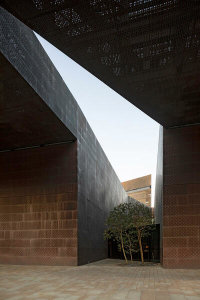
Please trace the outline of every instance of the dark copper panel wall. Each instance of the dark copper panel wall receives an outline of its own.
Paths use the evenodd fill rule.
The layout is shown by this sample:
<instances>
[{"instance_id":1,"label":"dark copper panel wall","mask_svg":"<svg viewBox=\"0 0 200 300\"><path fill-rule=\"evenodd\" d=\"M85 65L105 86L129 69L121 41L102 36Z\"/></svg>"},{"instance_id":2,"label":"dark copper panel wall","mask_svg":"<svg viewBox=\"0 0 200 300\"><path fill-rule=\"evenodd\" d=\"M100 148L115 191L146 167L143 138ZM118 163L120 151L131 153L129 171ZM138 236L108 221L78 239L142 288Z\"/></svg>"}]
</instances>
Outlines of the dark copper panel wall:
<instances>
[{"instance_id":1,"label":"dark copper panel wall","mask_svg":"<svg viewBox=\"0 0 200 300\"><path fill-rule=\"evenodd\" d=\"M163 267L196 268L200 267L200 125L164 130L164 174L163 209Z\"/></svg>"},{"instance_id":2,"label":"dark copper panel wall","mask_svg":"<svg viewBox=\"0 0 200 300\"><path fill-rule=\"evenodd\" d=\"M13 73L14 78L19 77L17 81L24 85L26 81L28 86L32 88L38 96L40 100L44 102L52 112L63 123L67 130L60 131L62 124L59 126L55 119L54 128L50 117L50 122L46 122L47 118L46 110L42 113L43 117L37 117L42 114L40 109L31 110L27 102L35 105L35 101L30 102L29 96L33 94L27 86L26 93L20 93L20 97L15 95L15 88L19 90L18 84L14 84L11 98L9 96L10 85L4 89L4 101L10 105L10 98L15 104L20 102L20 112L21 119L17 118L23 126L20 126L20 131L14 130L12 137L18 132L20 136L18 147L26 146L30 146L25 137L33 139L41 145L48 143L49 139L40 139L36 141L36 137L44 131L50 133L50 143L56 143L62 141L71 140L74 136L77 140L77 154L78 208L78 264L84 264L93 261L103 259L107 257L107 244L103 237L106 217L111 209L128 198L116 174L101 147L86 119L75 100L34 34L31 30L4 10L0 9L2 16L1 20L2 30L2 38L0 42L0 47L2 52L5 57L17 71ZM0 130L0 138L3 129L3 135L9 143L9 147L16 148L14 141L9 133L10 125L18 128L15 121L15 113L13 113L13 121L6 124L9 119L5 118L4 126ZM55 183L54 178L48 186L51 191L47 193L55 194L54 188L60 190L60 181ZM33 192L38 187L34 184L36 175L33 172L27 176L34 186ZM62 180L65 179L65 184L70 177L67 168L63 174ZM21 181L17 190L20 189L20 185L24 185L23 191L29 188L25 183ZM44 191L46 188L46 178L43 178L39 185L44 185ZM58 140L58 133L65 137ZM10 73L12 68L3 68ZM58 161L57 166L62 165L62 161ZM24 110L25 103L27 108L26 114ZM1 149L5 151L5 146L2 145ZM60 232L64 229L59 225ZM57 264L62 263L58 258ZM27 128L31 130L27 135ZM41 128L41 132L38 132L38 128ZM38 145L35 142L30 145ZM26 159L22 155L21 160ZM38 257L36 262L40 263ZM24 79L20 81L20 76ZM52 168L52 177L54 173ZM70 132L73 133L72 138ZM67 264L67 260L63 261ZM20 172L18 175L20 179Z\"/></svg>"},{"instance_id":3,"label":"dark copper panel wall","mask_svg":"<svg viewBox=\"0 0 200 300\"><path fill-rule=\"evenodd\" d=\"M77 265L77 158L76 143L57 145L0 153L0 263L25 264L69 265Z\"/></svg>"}]
</instances>

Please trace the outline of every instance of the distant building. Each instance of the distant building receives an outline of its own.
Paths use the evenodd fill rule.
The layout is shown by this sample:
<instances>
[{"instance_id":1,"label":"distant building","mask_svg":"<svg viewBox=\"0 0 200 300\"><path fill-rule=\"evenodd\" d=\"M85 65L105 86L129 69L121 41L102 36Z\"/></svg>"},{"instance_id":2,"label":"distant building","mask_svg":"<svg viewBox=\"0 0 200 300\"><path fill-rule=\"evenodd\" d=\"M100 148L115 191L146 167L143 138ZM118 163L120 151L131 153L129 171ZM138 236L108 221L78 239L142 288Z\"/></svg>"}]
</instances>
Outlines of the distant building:
<instances>
[{"instance_id":1,"label":"distant building","mask_svg":"<svg viewBox=\"0 0 200 300\"><path fill-rule=\"evenodd\" d=\"M146 175L148 176L145 176L134 179L128 181L122 182L122 185L129 196L149 206L151 206L151 175Z\"/></svg>"}]
</instances>

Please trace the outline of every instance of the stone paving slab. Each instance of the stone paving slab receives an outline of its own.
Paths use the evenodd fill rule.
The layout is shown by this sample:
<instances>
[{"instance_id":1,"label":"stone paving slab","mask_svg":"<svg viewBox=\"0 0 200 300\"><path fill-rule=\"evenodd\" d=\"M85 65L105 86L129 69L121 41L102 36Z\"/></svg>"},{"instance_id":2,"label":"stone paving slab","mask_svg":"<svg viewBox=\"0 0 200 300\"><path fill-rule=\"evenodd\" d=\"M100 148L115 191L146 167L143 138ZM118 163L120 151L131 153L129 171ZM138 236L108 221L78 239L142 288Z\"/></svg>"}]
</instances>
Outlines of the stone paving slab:
<instances>
[{"instance_id":1,"label":"stone paving slab","mask_svg":"<svg viewBox=\"0 0 200 300\"><path fill-rule=\"evenodd\" d=\"M125 266L123 261L107 259L102 261L78 267L71 267L61 266L57 267L47 266L27 266L5 265L0 265L0 300L122 300L126 299L139 300L200 300L200 270L163 269L159 264L150 264L142 267L139 263L135 263L131 266Z\"/></svg>"}]
</instances>

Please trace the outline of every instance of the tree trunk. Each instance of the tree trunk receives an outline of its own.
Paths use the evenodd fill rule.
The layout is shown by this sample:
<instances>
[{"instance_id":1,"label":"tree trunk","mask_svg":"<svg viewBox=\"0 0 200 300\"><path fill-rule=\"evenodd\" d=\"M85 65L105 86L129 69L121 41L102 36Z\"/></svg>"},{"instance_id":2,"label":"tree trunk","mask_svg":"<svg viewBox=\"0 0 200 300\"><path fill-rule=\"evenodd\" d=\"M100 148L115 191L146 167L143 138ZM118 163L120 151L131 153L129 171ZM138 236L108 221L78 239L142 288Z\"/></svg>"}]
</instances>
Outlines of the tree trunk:
<instances>
[{"instance_id":1,"label":"tree trunk","mask_svg":"<svg viewBox=\"0 0 200 300\"><path fill-rule=\"evenodd\" d=\"M144 262L143 251L141 239L141 232L138 228L138 239L140 250L142 265Z\"/></svg>"},{"instance_id":2,"label":"tree trunk","mask_svg":"<svg viewBox=\"0 0 200 300\"><path fill-rule=\"evenodd\" d=\"M130 252L131 262L133 262L133 259L131 249Z\"/></svg>"},{"instance_id":3,"label":"tree trunk","mask_svg":"<svg viewBox=\"0 0 200 300\"><path fill-rule=\"evenodd\" d=\"M126 263L127 263L127 259L124 247L123 239L122 235L122 231L120 235L121 240L121 244L123 253Z\"/></svg>"},{"instance_id":4,"label":"tree trunk","mask_svg":"<svg viewBox=\"0 0 200 300\"><path fill-rule=\"evenodd\" d=\"M131 248L132 250L132 247L130 238L128 235L129 245L129 250L131 261L132 263L133 260Z\"/></svg>"}]
</instances>

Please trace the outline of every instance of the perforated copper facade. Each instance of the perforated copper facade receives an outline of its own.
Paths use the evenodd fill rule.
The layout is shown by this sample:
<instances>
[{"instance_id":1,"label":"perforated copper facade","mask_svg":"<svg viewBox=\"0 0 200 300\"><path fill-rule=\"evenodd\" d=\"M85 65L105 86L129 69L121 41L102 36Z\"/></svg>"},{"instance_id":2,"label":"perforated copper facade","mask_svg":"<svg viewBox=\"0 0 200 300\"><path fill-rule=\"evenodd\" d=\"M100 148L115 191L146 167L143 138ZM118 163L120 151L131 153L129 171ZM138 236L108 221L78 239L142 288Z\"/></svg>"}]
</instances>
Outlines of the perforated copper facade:
<instances>
[{"instance_id":1,"label":"perforated copper facade","mask_svg":"<svg viewBox=\"0 0 200 300\"><path fill-rule=\"evenodd\" d=\"M163 125L168 127L199 122L200 108L199 104L200 90L200 43L199 39L200 29L200 2L196 0L138 0L132 1L128 0L78 0L74 1L54 0L1 0L1 5L50 42L116 91Z\"/></svg>"},{"instance_id":2,"label":"perforated copper facade","mask_svg":"<svg viewBox=\"0 0 200 300\"><path fill-rule=\"evenodd\" d=\"M196 268L200 268L200 183L200 126L191 126L189 127L164 130L164 158L163 165L164 169L163 176L163 182L164 186L163 193L163 264L165 267Z\"/></svg>"},{"instance_id":3,"label":"perforated copper facade","mask_svg":"<svg viewBox=\"0 0 200 300\"><path fill-rule=\"evenodd\" d=\"M119 0L106 1L102 0L69 1L61 0L1 0L1 5L26 24L135 105L159 122L166 128L174 128L164 132L164 164L162 169L162 156L159 150L157 201L164 205L159 205L157 219L163 222L163 261L165 267L197 267L199 260L199 166L199 158L200 146L198 142L199 137L200 109L200 2L196 0L137 0L133 1ZM79 263L89 262L90 257L94 260L106 256L102 238L97 238L96 231L102 232L106 214L119 200L126 198L119 186L119 182L97 141L74 99L60 78L31 31L10 17L8 22L4 12L1 17L1 49L5 56L34 90L70 131L62 131L61 123L54 123L61 137L67 133L66 139L77 138L78 156L78 217ZM49 123L56 121L48 114ZM42 133L49 139L49 130ZM162 198L162 183L164 183L164 195ZM9 128L4 118L3 123ZM3 73L8 72L4 66ZM179 128L186 125L190 127Z\"/></svg>"},{"instance_id":4,"label":"perforated copper facade","mask_svg":"<svg viewBox=\"0 0 200 300\"><path fill-rule=\"evenodd\" d=\"M110 210L119 203L126 200L127 196L120 182L87 121L77 103L31 29L15 18L4 9L0 8L0 57L1 69L0 126L0 229L0 263L55 264L83 264L107 257L107 245L103 237L105 226L105 221ZM67 151L77 144L77 162L74 158L74 152ZM77 170L75 182L75 169Z\"/></svg>"},{"instance_id":5,"label":"perforated copper facade","mask_svg":"<svg viewBox=\"0 0 200 300\"><path fill-rule=\"evenodd\" d=\"M0 179L0 263L25 264L69 265L77 265L78 260L77 222L77 146L75 142L70 144L51 146L0 153L0 166L1 166Z\"/></svg>"}]
</instances>

